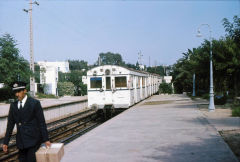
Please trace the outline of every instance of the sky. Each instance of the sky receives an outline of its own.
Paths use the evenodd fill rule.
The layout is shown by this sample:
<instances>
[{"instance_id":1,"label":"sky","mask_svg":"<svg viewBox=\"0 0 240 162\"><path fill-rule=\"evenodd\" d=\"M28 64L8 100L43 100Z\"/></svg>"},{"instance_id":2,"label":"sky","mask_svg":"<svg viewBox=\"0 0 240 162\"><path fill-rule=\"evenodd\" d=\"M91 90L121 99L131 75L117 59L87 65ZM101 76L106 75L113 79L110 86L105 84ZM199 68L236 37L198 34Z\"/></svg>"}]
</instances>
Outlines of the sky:
<instances>
[{"instance_id":1,"label":"sky","mask_svg":"<svg viewBox=\"0 0 240 162\"><path fill-rule=\"evenodd\" d=\"M84 60L91 64L96 63L99 53L113 52L121 54L124 62L135 64L138 59L138 53L142 53L142 63L148 66L159 65L172 65L184 55L181 54L188 50L199 46L205 39L209 39L209 30L206 25L200 27L203 37L201 38L196 37L197 31L201 24L210 24L213 39L219 39L226 34L221 19L226 18L232 22L234 14L240 16L240 0L136 0L38 0L39 6L33 5L33 26L34 58L35 62L40 61L65 61L69 59L74 60ZM29 9L29 0L0 0L0 36L6 33L12 35L17 42L21 56L28 60L30 59L29 26L29 15L23 9Z\"/></svg>"}]
</instances>

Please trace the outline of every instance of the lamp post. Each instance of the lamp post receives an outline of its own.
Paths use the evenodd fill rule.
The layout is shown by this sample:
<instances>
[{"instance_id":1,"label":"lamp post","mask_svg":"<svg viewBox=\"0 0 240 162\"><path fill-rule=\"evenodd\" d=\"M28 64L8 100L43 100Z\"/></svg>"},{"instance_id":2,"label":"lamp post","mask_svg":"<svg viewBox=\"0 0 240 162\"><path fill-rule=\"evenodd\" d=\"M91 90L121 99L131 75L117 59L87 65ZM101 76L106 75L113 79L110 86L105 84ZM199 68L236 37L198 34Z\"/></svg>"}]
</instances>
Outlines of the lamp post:
<instances>
[{"instance_id":1,"label":"lamp post","mask_svg":"<svg viewBox=\"0 0 240 162\"><path fill-rule=\"evenodd\" d=\"M193 75L193 91L192 96L195 97L195 72Z\"/></svg>"},{"instance_id":2,"label":"lamp post","mask_svg":"<svg viewBox=\"0 0 240 162\"><path fill-rule=\"evenodd\" d=\"M213 111L215 110L214 99L213 83L213 72L212 57L212 43L211 28L209 24L201 24L198 29L198 32L197 37L201 37L202 36L200 32L200 27L205 26L207 26L209 30L210 36L209 35L210 47L210 85L209 100L209 108L208 106L209 111Z\"/></svg>"}]
</instances>

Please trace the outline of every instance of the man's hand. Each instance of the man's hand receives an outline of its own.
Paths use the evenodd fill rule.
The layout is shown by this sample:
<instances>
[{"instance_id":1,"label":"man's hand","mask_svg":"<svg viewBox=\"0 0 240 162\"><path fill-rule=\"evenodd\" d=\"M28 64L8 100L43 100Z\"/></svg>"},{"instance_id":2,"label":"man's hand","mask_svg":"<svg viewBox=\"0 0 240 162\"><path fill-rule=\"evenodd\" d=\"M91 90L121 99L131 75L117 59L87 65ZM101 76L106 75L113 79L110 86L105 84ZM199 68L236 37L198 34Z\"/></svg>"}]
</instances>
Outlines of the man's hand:
<instances>
[{"instance_id":1,"label":"man's hand","mask_svg":"<svg viewBox=\"0 0 240 162\"><path fill-rule=\"evenodd\" d=\"M45 144L46 148L50 148L51 144L51 142L50 141L46 141Z\"/></svg>"},{"instance_id":2,"label":"man's hand","mask_svg":"<svg viewBox=\"0 0 240 162\"><path fill-rule=\"evenodd\" d=\"M2 147L4 152L7 153L8 149L8 145L3 144Z\"/></svg>"}]
</instances>

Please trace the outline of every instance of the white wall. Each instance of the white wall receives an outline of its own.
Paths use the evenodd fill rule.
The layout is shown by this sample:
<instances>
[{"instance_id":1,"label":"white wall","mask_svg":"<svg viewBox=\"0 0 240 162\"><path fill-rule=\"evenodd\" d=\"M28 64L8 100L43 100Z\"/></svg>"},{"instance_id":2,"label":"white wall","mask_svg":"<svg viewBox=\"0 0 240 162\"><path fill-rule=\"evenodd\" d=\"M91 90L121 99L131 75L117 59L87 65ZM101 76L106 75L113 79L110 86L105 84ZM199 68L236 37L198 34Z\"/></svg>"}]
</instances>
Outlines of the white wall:
<instances>
[{"instance_id":1,"label":"white wall","mask_svg":"<svg viewBox=\"0 0 240 162\"><path fill-rule=\"evenodd\" d=\"M41 61L43 62L38 62L40 69L44 68L45 70L45 72L40 71L40 83L46 85L44 91L44 93L48 94L52 94L57 95L57 91L58 73L59 71L65 73L69 72L69 63L67 62L51 62Z\"/></svg>"},{"instance_id":2,"label":"white wall","mask_svg":"<svg viewBox=\"0 0 240 162\"><path fill-rule=\"evenodd\" d=\"M166 83L171 83L172 79L172 76L164 76L164 79Z\"/></svg>"},{"instance_id":3,"label":"white wall","mask_svg":"<svg viewBox=\"0 0 240 162\"><path fill-rule=\"evenodd\" d=\"M0 88L3 88L4 87L4 83L0 83Z\"/></svg>"}]
</instances>

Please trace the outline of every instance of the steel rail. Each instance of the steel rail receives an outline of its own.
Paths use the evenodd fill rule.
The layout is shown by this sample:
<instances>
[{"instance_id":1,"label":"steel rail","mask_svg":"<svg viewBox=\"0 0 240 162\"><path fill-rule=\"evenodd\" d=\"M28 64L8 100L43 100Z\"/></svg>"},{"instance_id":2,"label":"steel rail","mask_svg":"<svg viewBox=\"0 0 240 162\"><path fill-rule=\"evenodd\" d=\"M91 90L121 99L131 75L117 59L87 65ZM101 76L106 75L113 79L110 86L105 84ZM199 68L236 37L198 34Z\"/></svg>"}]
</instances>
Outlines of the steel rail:
<instances>
[{"instance_id":1,"label":"steel rail","mask_svg":"<svg viewBox=\"0 0 240 162\"><path fill-rule=\"evenodd\" d=\"M82 135L88 131L96 127L102 123L95 123L85 129L82 130L64 139L58 142L66 144L78 137Z\"/></svg>"},{"instance_id":2,"label":"steel rail","mask_svg":"<svg viewBox=\"0 0 240 162\"><path fill-rule=\"evenodd\" d=\"M54 128L50 129L49 130L49 134L57 130L78 122L86 119L90 117L91 118L92 118L92 116L96 115L95 111L94 113L88 114L85 116L81 118L80 117L76 119L71 121L72 122L68 122L64 124L62 124ZM2 156L0 157L0 161L6 160L15 156L18 154L18 150L11 152L6 155L7 156ZM93 118L93 119L89 119L89 120L75 126L73 127L78 127L87 123L91 121L91 120L95 120L97 118ZM16 147L16 143L9 145L8 149L15 147ZM64 133L71 130L69 130L68 128L68 130L57 133L59 135ZM60 122L60 121L64 122L68 121L64 118L64 119L57 120ZM54 136L50 136L50 140L58 136L52 135ZM84 113L84 112L80 114L83 115L87 113L92 110L88 110L88 111ZM77 116L81 116L76 114L77 115L73 115L76 117ZM72 117L66 117L69 119ZM72 130L75 128L69 128ZM2 149L2 147L0 151L4 151ZM55 123L59 123L57 122L55 121Z\"/></svg>"}]
</instances>

